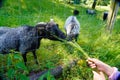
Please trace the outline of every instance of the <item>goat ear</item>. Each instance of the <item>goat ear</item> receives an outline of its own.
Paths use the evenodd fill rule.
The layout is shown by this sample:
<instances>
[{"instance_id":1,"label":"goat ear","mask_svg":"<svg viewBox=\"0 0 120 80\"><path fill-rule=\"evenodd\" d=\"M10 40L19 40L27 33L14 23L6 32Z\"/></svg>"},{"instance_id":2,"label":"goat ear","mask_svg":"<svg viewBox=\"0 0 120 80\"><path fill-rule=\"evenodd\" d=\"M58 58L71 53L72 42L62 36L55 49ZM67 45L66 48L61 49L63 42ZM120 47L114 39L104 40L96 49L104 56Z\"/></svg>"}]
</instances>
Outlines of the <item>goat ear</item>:
<instances>
[{"instance_id":1,"label":"goat ear","mask_svg":"<svg viewBox=\"0 0 120 80\"><path fill-rule=\"evenodd\" d=\"M38 23L35 27L37 27L39 29L44 29L46 27L47 23L43 22Z\"/></svg>"},{"instance_id":2,"label":"goat ear","mask_svg":"<svg viewBox=\"0 0 120 80\"><path fill-rule=\"evenodd\" d=\"M47 25L47 23L43 22L38 23L36 26L39 27L43 27Z\"/></svg>"}]
</instances>

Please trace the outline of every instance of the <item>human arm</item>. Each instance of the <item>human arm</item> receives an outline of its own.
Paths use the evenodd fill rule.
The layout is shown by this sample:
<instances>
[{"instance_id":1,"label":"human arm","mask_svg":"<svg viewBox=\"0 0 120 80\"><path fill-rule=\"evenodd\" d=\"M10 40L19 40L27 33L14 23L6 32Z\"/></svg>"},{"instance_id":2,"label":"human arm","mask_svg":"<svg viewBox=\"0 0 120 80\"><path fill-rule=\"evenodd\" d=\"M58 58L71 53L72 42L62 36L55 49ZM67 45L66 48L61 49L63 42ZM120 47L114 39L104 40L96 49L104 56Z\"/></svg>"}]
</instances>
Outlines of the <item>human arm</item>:
<instances>
[{"instance_id":1,"label":"human arm","mask_svg":"<svg viewBox=\"0 0 120 80\"><path fill-rule=\"evenodd\" d=\"M101 71L105 73L109 78L109 80L119 80L120 78L119 79L120 73L117 68L109 66L109 65L97 59L93 58L89 58L87 61L90 67L94 69L98 69L96 70Z\"/></svg>"}]
</instances>

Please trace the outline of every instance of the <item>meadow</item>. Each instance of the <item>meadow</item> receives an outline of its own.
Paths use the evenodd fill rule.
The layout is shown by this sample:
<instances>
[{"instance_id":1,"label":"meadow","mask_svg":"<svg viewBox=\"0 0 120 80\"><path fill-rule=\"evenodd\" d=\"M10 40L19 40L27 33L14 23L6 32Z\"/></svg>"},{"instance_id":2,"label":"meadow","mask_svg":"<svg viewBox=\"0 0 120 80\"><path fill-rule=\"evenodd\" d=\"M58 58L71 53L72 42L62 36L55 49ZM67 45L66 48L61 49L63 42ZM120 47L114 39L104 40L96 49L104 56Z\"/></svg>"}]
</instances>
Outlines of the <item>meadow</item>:
<instances>
[{"instance_id":1,"label":"meadow","mask_svg":"<svg viewBox=\"0 0 120 80\"><path fill-rule=\"evenodd\" d=\"M96 14L94 15L90 15L86 14L86 9L91 8L91 4L86 5L84 4L68 4L63 2L59 2L59 0L4 0L3 3L2 7L0 9L0 26L18 27L24 25L29 25L33 26L37 24L39 22L47 22L52 18L53 18L55 22L59 24L60 29L65 33L65 31L63 27L65 21L68 16L72 15L72 10L76 9L80 11L79 17L78 15L77 17L80 23L81 28L80 29L80 34L77 42L87 54L91 57L97 58L112 66L117 66L120 70L120 17L120 8L114 25L114 30L113 28L112 34L107 34L105 30L106 25L106 21L102 21L103 12L105 11L109 11L109 6L96 6ZM5 80L7 79L12 80L29 80L29 77L30 73L34 72L43 71L45 70L54 68L60 65L66 65L71 61L75 59L80 59L80 60L77 65L73 67L69 70L63 69L63 73L60 77L55 79L53 76L48 76L48 80L92 80L92 71L87 65L85 56L79 51L75 48L65 43L60 42L58 41L54 41L46 39L42 39L40 48L37 50L37 54L39 65L35 64L34 59L33 61L33 56L31 53L27 54L27 60L28 58L27 66L24 65L23 60L20 54L15 54L13 53L20 53L12 51L13 52L10 52L14 54L3 55L0 54L0 77L1 77ZM42 80L41 76L38 80Z\"/></svg>"}]
</instances>

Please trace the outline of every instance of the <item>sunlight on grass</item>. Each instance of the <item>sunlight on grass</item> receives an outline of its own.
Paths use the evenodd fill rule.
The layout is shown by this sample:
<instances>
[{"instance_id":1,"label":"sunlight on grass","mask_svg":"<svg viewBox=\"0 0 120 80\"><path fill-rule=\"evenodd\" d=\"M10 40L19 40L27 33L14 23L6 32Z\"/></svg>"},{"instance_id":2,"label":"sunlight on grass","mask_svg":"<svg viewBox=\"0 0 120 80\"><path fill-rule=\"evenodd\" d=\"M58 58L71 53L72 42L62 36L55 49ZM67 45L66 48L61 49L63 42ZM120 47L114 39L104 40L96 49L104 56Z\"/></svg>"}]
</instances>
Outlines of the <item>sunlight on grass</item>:
<instances>
[{"instance_id":1,"label":"sunlight on grass","mask_svg":"<svg viewBox=\"0 0 120 80\"><path fill-rule=\"evenodd\" d=\"M65 6L66 7L70 7L68 8L74 9L75 7L76 6L72 6L68 4L64 3L64 1L59 1L51 0L55 3L57 3Z\"/></svg>"},{"instance_id":2,"label":"sunlight on grass","mask_svg":"<svg viewBox=\"0 0 120 80\"><path fill-rule=\"evenodd\" d=\"M96 9L100 11L109 11L110 7L109 5L107 6L96 6Z\"/></svg>"},{"instance_id":3,"label":"sunlight on grass","mask_svg":"<svg viewBox=\"0 0 120 80\"><path fill-rule=\"evenodd\" d=\"M23 9L26 9L27 8L25 2L24 4L24 0L20 0L21 4Z\"/></svg>"},{"instance_id":4,"label":"sunlight on grass","mask_svg":"<svg viewBox=\"0 0 120 80\"><path fill-rule=\"evenodd\" d=\"M108 35L104 33L95 41L94 46L96 47L102 45L107 42L110 36L111 35Z\"/></svg>"},{"instance_id":5,"label":"sunlight on grass","mask_svg":"<svg viewBox=\"0 0 120 80\"><path fill-rule=\"evenodd\" d=\"M117 15L117 19L120 19L120 15Z\"/></svg>"},{"instance_id":6,"label":"sunlight on grass","mask_svg":"<svg viewBox=\"0 0 120 80\"><path fill-rule=\"evenodd\" d=\"M36 50L38 59L39 65L36 65L34 61L33 55L30 51L27 56L28 60L27 68L29 72L36 71L44 71L44 70L53 68L59 65L68 65L71 61L76 59L80 59L77 64L79 65L74 66L71 70L67 71L63 71L63 73L59 80L89 80L87 79L92 80L92 73L91 71L86 64L86 58L91 57L97 58L113 66L120 68L120 39L120 23L119 25L120 17L120 10L119 10L115 24L113 31L113 34L109 35L105 32L106 21L103 22L102 18L104 10L105 11L109 11L109 5L107 6L96 6L96 14L94 15L90 15L86 14L86 10L91 7L91 1L88 5L82 4L78 5L74 4L67 4L63 2L60 2L56 0L39 0L41 1L32 0L26 1L28 0L22 0L18 1L14 0L5 0L4 6L0 8L0 25L3 26L15 27L23 25L30 25L34 26L39 22L47 22L52 18L53 18L55 22L59 24L59 28L64 32L65 32L64 28L64 24L67 17L71 15L72 15L72 11L73 9L77 9L80 11L80 15L76 17L80 23L81 28L77 43L69 43L67 44L62 42L49 40L47 39L43 39L42 38L40 47L37 51ZM23 60L21 54L18 53L18 55L10 54L12 55L0 55L0 73L5 74L5 75L10 72L16 72L16 75L23 73L24 75L28 75L28 72L24 72ZM10 78L12 75L9 74Z\"/></svg>"},{"instance_id":7,"label":"sunlight on grass","mask_svg":"<svg viewBox=\"0 0 120 80\"><path fill-rule=\"evenodd\" d=\"M58 23L60 28L63 30L64 30L64 24L65 24L61 18L57 16L55 16L53 17L54 21Z\"/></svg>"}]
</instances>

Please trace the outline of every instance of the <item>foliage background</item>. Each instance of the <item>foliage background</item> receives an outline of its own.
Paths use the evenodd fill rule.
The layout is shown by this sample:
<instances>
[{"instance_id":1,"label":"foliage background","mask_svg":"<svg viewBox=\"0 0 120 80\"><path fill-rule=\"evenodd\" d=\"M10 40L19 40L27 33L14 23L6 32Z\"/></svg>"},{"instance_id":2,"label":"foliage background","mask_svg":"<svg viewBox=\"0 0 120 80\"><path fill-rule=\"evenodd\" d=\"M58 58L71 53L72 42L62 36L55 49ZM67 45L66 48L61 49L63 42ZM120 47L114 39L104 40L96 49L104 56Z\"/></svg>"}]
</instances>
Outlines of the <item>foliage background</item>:
<instances>
[{"instance_id":1,"label":"foliage background","mask_svg":"<svg viewBox=\"0 0 120 80\"><path fill-rule=\"evenodd\" d=\"M48 22L52 17L59 25L60 29L64 32L65 32L64 28L63 28L66 18L72 14L73 9L77 9L80 11L80 15L77 17L81 25L81 28L78 43L88 54L90 57L94 57L99 59L112 66L116 66L120 69L120 40L120 29L119 25L120 19L120 10L119 10L114 27L113 32L110 36L109 39L105 32L106 20L104 23L102 20L103 12L109 10L109 4L110 0L98 0L98 3L96 7L96 15L90 15L86 14L86 9L91 8L92 2L94 1L90 0L87 0L86 4L85 5L82 1L84 0L81 0L80 4L69 4L61 0L4 0L3 3L2 7L0 9L0 26L19 27L17 26L26 25L30 25L34 26L35 25L39 22ZM74 59L78 59L79 57L80 61L79 64L74 67L70 70L68 71L64 70L62 76L56 79L59 80L92 80L92 75L93 77L91 70L86 64L86 60L84 56L81 52L70 46L63 43L57 41L53 41L46 39L42 39L40 48L36 51L38 57L39 65L36 65L33 59L33 55L31 53L27 54L28 64L27 62L27 67L23 65L23 60L20 54L13 54L16 53L20 53L18 52L14 52L13 50L13 53L8 55L0 55L0 76L11 80L16 79L24 80L30 79L26 76L29 76L31 72L43 71L47 69L55 68L56 66L66 64L70 61ZM55 79L52 77L50 77L50 80Z\"/></svg>"}]
</instances>

